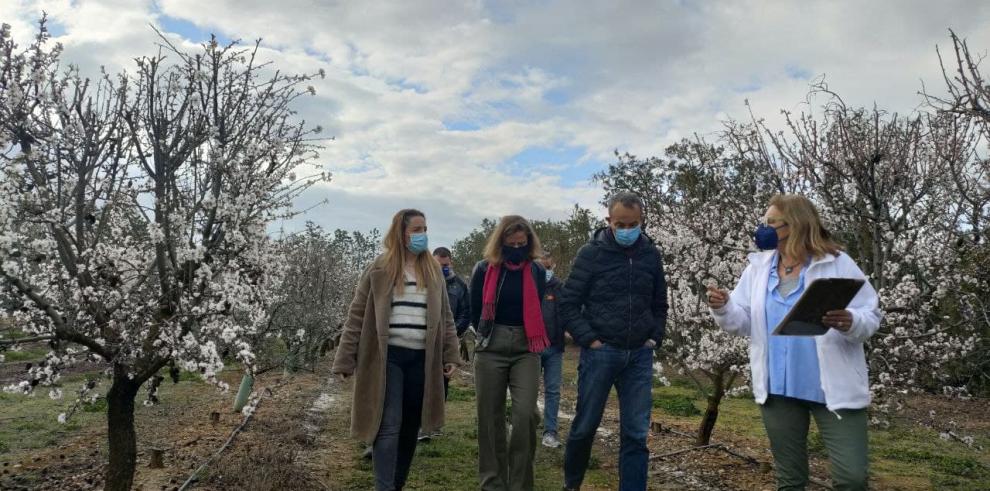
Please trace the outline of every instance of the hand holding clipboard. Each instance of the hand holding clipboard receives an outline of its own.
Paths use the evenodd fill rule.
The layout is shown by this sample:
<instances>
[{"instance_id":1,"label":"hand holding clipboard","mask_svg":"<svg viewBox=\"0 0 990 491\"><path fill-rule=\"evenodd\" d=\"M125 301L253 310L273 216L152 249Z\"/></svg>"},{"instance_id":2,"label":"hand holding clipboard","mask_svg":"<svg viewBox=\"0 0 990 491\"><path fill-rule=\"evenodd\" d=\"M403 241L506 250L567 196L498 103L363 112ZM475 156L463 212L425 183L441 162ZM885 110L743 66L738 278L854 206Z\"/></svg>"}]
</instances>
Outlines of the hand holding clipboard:
<instances>
[{"instance_id":1,"label":"hand holding clipboard","mask_svg":"<svg viewBox=\"0 0 990 491\"><path fill-rule=\"evenodd\" d=\"M852 314L846 308L865 283L864 280L848 278L820 278L811 282L796 303L781 322L774 328L773 335L815 336L825 334L830 327L844 332L850 330L852 323Z\"/></svg>"}]
</instances>

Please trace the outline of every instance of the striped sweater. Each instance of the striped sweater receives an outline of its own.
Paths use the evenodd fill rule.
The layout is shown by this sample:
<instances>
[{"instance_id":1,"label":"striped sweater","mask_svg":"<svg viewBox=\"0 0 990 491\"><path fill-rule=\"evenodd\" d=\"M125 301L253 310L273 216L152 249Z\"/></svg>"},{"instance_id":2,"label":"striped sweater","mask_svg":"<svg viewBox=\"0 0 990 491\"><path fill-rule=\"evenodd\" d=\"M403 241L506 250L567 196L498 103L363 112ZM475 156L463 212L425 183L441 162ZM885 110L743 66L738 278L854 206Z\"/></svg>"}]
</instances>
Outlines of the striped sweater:
<instances>
[{"instance_id":1,"label":"striped sweater","mask_svg":"<svg viewBox=\"0 0 990 491\"><path fill-rule=\"evenodd\" d=\"M405 283L401 291L396 288L391 305L392 309L389 321L389 337L388 344L404 348L421 350L425 349L427 302L427 295L425 290L417 290L415 277L407 273Z\"/></svg>"}]
</instances>

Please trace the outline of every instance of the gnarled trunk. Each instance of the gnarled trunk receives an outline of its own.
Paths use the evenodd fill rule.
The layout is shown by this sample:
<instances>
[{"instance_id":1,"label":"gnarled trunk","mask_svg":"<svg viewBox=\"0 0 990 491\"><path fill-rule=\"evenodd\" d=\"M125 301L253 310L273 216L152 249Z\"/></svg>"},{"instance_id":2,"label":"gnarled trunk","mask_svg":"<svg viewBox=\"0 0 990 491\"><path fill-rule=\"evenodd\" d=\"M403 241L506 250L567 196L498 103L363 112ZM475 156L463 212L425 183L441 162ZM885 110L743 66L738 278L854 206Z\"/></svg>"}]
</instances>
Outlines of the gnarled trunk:
<instances>
[{"instance_id":1,"label":"gnarled trunk","mask_svg":"<svg viewBox=\"0 0 990 491\"><path fill-rule=\"evenodd\" d=\"M696 442L697 447L710 444L711 437L718 417L720 404L724 397L727 391L732 385L735 379L736 375L725 368L720 368L714 373L710 375L713 385L711 392L707 398L707 406L698 430Z\"/></svg>"},{"instance_id":2,"label":"gnarled trunk","mask_svg":"<svg viewBox=\"0 0 990 491\"><path fill-rule=\"evenodd\" d=\"M140 386L140 382L128 378L127 369L117 364L114 369L113 382L106 396L108 405L107 410L109 457L109 462L106 474L105 491L129 491L132 486L136 464L136 436L134 422L135 399Z\"/></svg>"},{"instance_id":3,"label":"gnarled trunk","mask_svg":"<svg viewBox=\"0 0 990 491\"><path fill-rule=\"evenodd\" d=\"M719 413L719 407L723 394L713 393L707 400L707 406L705 411L697 434L696 445L701 446L709 444Z\"/></svg>"}]
</instances>

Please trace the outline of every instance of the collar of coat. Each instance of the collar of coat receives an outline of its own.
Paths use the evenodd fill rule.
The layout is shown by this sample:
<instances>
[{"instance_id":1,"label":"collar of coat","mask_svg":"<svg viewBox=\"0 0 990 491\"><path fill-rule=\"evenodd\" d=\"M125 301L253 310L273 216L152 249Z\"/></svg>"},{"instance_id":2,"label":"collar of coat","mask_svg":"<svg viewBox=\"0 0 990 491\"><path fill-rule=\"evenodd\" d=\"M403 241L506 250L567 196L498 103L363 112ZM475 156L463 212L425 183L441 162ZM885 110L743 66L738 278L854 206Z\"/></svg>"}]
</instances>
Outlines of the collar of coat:
<instances>
[{"instance_id":1,"label":"collar of coat","mask_svg":"<svg viewBox=\"0 0 990 491\"><path fill-rule=\"evenodd\" d=\"M751 253L748 256L749 261L755 266L767 268L771 263L776 250L766 250L768 251L763 251ZM836 256L831 254L825 254L822 258L814 259L808 267L808 269L811 269L818 265L829 263L835 261Z\"/></svg>"}]
</instances>

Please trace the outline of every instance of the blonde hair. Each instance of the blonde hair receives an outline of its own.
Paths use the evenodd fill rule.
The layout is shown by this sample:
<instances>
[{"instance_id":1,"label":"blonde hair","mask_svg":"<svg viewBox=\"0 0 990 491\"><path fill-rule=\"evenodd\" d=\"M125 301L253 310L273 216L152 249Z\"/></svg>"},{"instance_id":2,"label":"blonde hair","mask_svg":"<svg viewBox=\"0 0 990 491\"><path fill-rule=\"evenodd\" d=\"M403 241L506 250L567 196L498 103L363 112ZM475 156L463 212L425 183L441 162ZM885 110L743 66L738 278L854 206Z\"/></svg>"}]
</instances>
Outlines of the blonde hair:
<instances>
[{"instance_id":1,"label":"blonde hair","mask_svg":"<svg viewBox=\"0 0 990 491\"><path fill-rule=\"evenodd\" d=\"M390 227L383 240L384 254L384 266L392 279L396 288L402 288L405 282L405 266L406 256L405 233L413 217L426 217L421 211L414 209L403 209L396 213L393 217ZM439 264L427 249L416 256L415 263L415 270L417 289L424 290L429 285L436 285L442 278Z\"/></svg>"},{"instance_id":2,"label":"blonde hair","mask_svg":"<svg viewBox=\"0 0 990 491\"><path fill-rule=\"evenodd\" d=\"M785 241L783 252L788 256L797 258L809 253L814 259L819 259L828 254L837 255L842 249L841 245L832 239L830 233L824 228L818 212L813 203L804 196L788 194L771 197L770 204L778 209L784 222L789 226L789 234Z\"/></svg>"},{"instance_id":3,"label":"blonde hair","mask_svg":"<svg viewBox=\"0 0 990 491\"><path fill-rule=\"evenodd\" d=\"M531 225L526 219L521 216L515 215L509 215L503 217L490 235L488 240L484 249L484 259L490 264L500 264L503 262L502 251L503 240L510 235L514 234L521 231L526 233L529 248L528 259L533 260L539 258L543 252L541 244Z\"/></svg>"}]
</instances>

